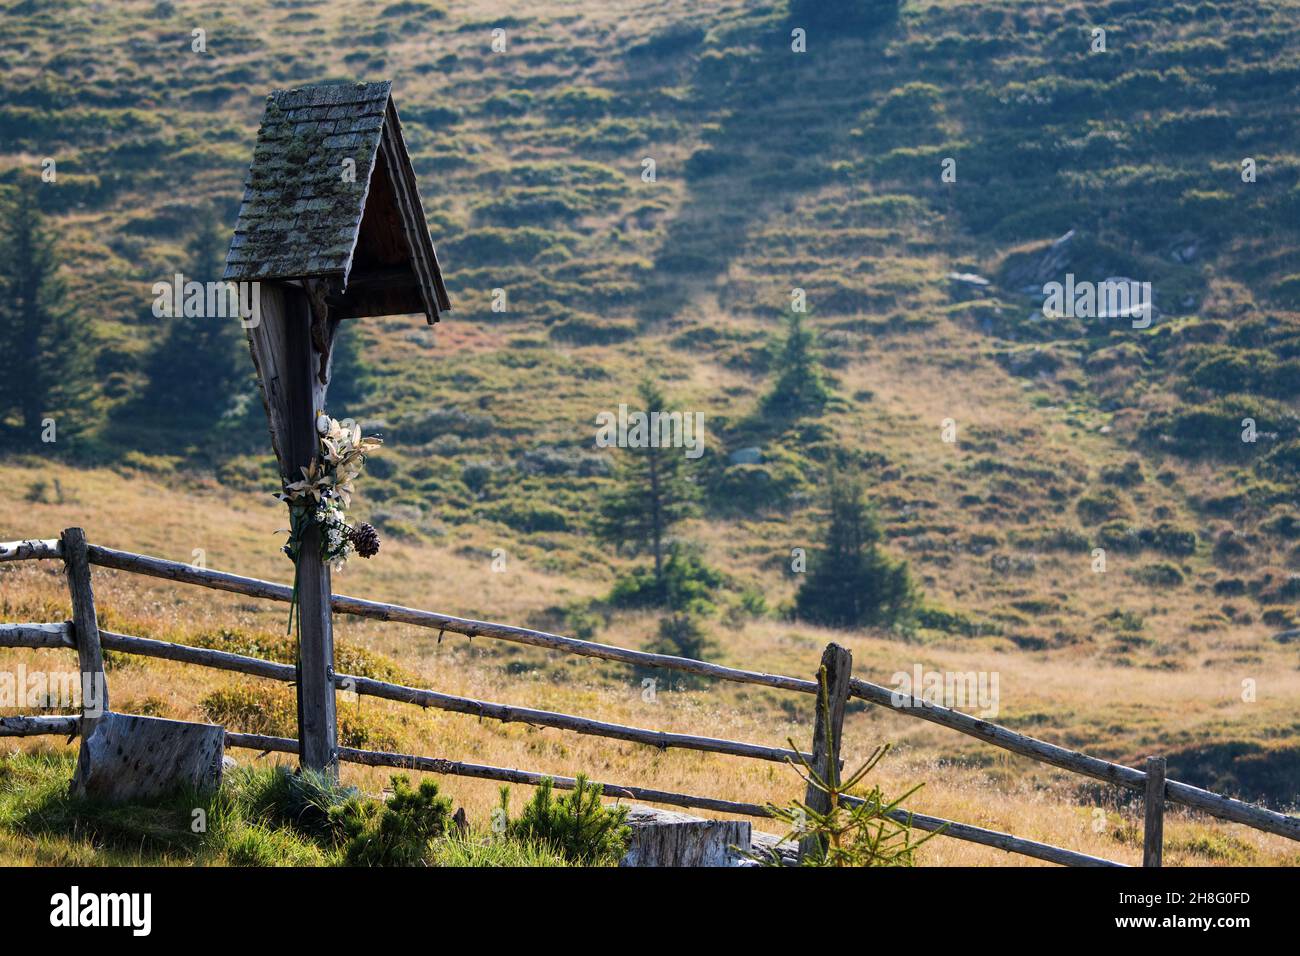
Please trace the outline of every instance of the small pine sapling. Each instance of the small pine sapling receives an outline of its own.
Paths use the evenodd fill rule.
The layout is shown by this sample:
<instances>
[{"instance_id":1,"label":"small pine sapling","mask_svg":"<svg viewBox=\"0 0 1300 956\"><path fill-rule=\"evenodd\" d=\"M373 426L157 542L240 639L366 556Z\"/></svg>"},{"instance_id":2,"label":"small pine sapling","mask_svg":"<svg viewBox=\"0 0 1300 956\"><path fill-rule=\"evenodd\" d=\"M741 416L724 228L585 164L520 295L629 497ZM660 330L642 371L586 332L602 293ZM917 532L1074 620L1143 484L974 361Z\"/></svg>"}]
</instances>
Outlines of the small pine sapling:
<instances>
[{"instance_id":1,"label":"small pine sapling","mask_svg":"<svg viewBox=\"0 0 1300 956\"><path fill-rule=\"evenodd\" d=\"M553 796L553 782L549 777L543 780L518 818L511 820L509 814L509 787L501 788L501 816L506 834L512 838L541 844L553 849L575 864L595 866L618 864L626 852L632 830L626 824L628 809L620 806L606 807L601 802L602 789L580 774L572 791L558 799Z\"/></svg>"},{"instance_id":2,"label":"small pine sapling","mask_svg":"<svg viewBox=\"0 0 1300 956\"><path fill-rule=\"evenodd\" d=\"M913 839L911 815L900 809L901 803L924 786L919 783L895 799L887 799L878 784L860 797L852 794L890 749L889 743L879 746L863 764L842 779L827 779L813 767L790 738L789 747L798 755L798 763L791 761L791 765L805 782L828 797L828 810L817 811L798 799L787 806L767 805L769 815L790 827L785 841L801 842L806 849L800 857L800 866L823 867L861 867L914 866L916 850L943 829L936 830L917 840ZM829 708L819 706L819 718L824 721L826 738L831 753L838 753ZM774 849L764 855L750 854L751 858L769 865L783 865L784 861ZM818 674L822 690L819 701L827 701L827 674L824 665Z\"/></svg>"},{"instance_id":3,"label":"small pine sapling","mask_svg":"<svg viewBox=\"0 0 1300 956\"><path fill-rule=\"evenodd\" d=\"M446 834L451 816L451 799L439 796L437 783L426 778L414 790L405 776L395 776L391 779L393 791L383 806L352 801L335 808L334 817L340 831L346 837L345 864L349 866L417 866L426 864L432 839Z\"/></svg>"}]
</instances>

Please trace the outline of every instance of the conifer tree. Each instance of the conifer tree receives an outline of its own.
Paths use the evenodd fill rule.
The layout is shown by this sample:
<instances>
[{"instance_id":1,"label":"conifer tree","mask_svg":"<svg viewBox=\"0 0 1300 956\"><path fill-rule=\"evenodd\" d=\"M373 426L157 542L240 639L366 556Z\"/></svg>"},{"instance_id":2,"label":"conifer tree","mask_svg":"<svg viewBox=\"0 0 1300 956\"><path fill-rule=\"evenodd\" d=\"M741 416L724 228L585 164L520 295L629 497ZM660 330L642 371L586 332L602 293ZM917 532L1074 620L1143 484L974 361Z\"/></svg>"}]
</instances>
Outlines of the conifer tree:
<instances>
[{"instance_id":1,"label":"conifer tree","mask_svg":"<svg viewBox=\"0 0 1300 956\"><path fill-rule=\"evenodd\" d=\"M832 471L828 484L828 518L823 545L810 555L805 580L795 596L796 617L831 626L850 627L894 624L906 616L913 606L915 593L906 564L892 559L880 549L881 533L873 510L866 500L862 481Z\"/></svg>"},{"instance_id":2,"label":"conifer tree","mask_svg":"<svg viewBox=\"0 0 1300 956\"><path fill-rule=\"evenodd\" d=\"M149 381L142 411L146 417L164 417L171 422L205 430L213 426L240 392L249 388L252 380L243 326L237 316L177 316L149 319L160 338L149 359L147 371ZM206 206L199 211L195 229L186 243L182 272L186 282L216 282L222 279L227 238L212 207Z\"/></svg>"},{"instance_id":3,"label":"conifer tree","mask_svg":"<svg viewBox=\"0 0 1300 956\"><path fill-rule=\"evenodd\" d=\"M774 364L776 379L772 388L763 399L763 410L769 414L788 416L819 412L830 395L819 363L815 353L815 339L813 333L804 326L801 313L793 313L790 319L787 333Z\"/></svg>"},{"instance_id":4,"label":"conifer tree","mask_svg":"<svg viewBox=\"0 0 1300 956\"><path fill-rule=\"evenodd\" d=\"M89 374L89 331L85 322L78 322L68 301L66 284L58 274L60 262L55 245L35 200L39 184L21 184L8 208L4 230L0 237L0 426L14 422L21 443L36 443L84 430L92 422L94 389ZM55 423L52 432L45 424L47 418Z\"/></svg>"},{"instance_id":5,"label":"conifer tree","mask_svg":"<svg viewBox=\"0 0 1300 956\"><path fill-rule=\"evenodd\" d=\"M649 552L653 555L656 584L663 590L665 557L669 532L674 525L694 513L698 493L689 473L683 448L642 446L620 450L616 468L614 489L603 499L595 524L596 533L606 541L637 553ZM663 393L649 381L641 385L638 394L646 412L668 411Z\"/></svg>"},{"instance_id":6,"label":"conifer tree","mask_svg":"<svg viewBox=\"0 0 1300 956\"><path fill-rule=\"evenodd\" d=\"M696 616L688 613L674 613L659 620L657 638L646 647L649 652L700 660L708 659L717 651L717 646Z\"/></svg>"},{"instance_id":7,"label":"conifer tree","mask_svg":"<svg viewBox=\"0 0 1300 956\"><path fill-rule=\"evenodd\" d=\"M363 402L371 390L372 382L369 369L364 360L365 334L364 323L348 322L340 326L336 331L331 344L330 380L327 397L329 407L336 416L354 417L357 413L357 406Z\"/></svg>"}]
</instances>

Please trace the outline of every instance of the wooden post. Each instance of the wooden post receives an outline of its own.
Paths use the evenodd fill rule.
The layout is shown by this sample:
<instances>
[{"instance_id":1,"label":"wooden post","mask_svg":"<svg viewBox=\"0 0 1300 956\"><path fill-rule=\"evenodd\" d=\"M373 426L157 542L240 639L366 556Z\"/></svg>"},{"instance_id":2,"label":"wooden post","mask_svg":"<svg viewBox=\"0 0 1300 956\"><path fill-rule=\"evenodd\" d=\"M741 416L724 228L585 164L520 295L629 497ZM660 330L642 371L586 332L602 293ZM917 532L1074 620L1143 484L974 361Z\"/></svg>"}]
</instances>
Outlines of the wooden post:
<instances>
[{"instance_id":1,"label":"wooden post","mask_svg":"<svg viewBox=\"0 0 1300 956\"><path fill-rule=\"evenodd\" d=\"M89 765L86 741L107 713L109 706L108 693L87 552L87 543L83 528L69 528L62 532L62 548L71 601L73 627L78 657L82 702L79 730L81 740L79 761L72 785L75 793L84 786L83 775Z\"/></svg>"},{"instance_id":2,"label":"wooden post","mask_svg":"<svg viewBox=\"0 0 1300 956\"><path fill-rule=\"evenodd\" d=\"M260 286L261 322L247 330L271 430L271 438L284 479L301 479L300 468L309 465L320 451L315 412L324 410L326 388L321 375L322 361L328 369L328 357L312 332L312 313L306 293L296 287L267 283ZM297 696L301 766L336 776L338 771L336 712L334 691L330 569L320 559L320 528L313 526L305 533L297 566L299 641Z\"/></svg>"},{"instance_id":3,"label":"wooden post","mask_svg":"<svg viewBox=\"0 0 1300 956\"><path fill-rule=\"evenodd\" d=\"M840 777L840 756L842 729L848 696L852 665L851 652L832 642L824 650L818 675L819 687L816 702L811 765L821 779L829 783L838 784ZM830 795L810 783L804 802L811 809L823 814L830 809ZM800 844L800 856L816 851L818 842L816 837L805 837Z\"/></svg>"},{"instance_id":4,"label":"wooden post","mask_svg":"<svg viewBox=\"0 0 1300 956\"><path fill-rule=\"evenodd\" d=\"M1159 756L1148 756L1146 763L1145 816L1143 859L1143 867L1162 867L1164 805L1165 801L1166 758Z\"/></svg>"},{"instance_id":5,"label":"wooden post","mask_svg":"<svg viewBox=\"0 0 1300 956\"><path fill-rule=\"evenodd\" d=\"M330 570L320 559L320 530L315 526L305 534L298 567L299 635L299 670L297 684L299 735L301 743L300 762L304 767L338 777L335 688L333 674L334 655L330 604L331 588Z\"/></svg>"},{"instance_id":6,"label":"wooden post","mask_svg":"<svg viewBox=\"0 0 1300 956\"><path fill-rule=\"evenodd\" d=\"M71 601L75 640L78 653L82 693L81 734L84 740L109 707L102 652L87 554L87 544L83 528L68 528L62 534L62 545Z\"/></svg>"}]
</instances>

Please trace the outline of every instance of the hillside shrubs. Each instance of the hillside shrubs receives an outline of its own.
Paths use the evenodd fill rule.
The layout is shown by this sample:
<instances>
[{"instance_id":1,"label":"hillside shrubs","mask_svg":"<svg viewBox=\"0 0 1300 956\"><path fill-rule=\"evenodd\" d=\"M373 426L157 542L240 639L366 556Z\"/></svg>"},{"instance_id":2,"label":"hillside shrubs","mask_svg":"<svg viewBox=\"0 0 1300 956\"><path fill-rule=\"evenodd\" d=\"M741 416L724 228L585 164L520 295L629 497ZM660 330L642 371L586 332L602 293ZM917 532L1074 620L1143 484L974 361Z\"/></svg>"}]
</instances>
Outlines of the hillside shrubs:
<instances>
[{"instance_id":1,"label":"hillside shrubs","mask_svg":"<svg viewBox=\"0 0 1300 956\"><path fill-rule=\"evenodd\" d=\"M1102 487L1091 491L1079 497L1075 505L1078 516L1085 525L1094 525L1113 520L1130 518L1132 514L1132 507L1124 496L1112 488Z\"/></svg>"},{"instance_id":2,"label":"hillside shrubs","mask_svg":"<svg viewBox=\"0 0 1300 956\"><path fill-rule=\"evenodd\" d=\"M984 633L992 633L997 631L998 627L979 623L962 612L935 606L921 605L914 611L914 620L917 627L966 636L974 636Z\"/></svg>"},{"instance_id":3,"label":"hillside shrubs","mask_svg":"<svg viewBox=\"0 0 1300 956\"><path fill-rule=\"evenodd\" d=\"M676 613L661 618L658 623L656 637L645 646L646 652L696 660L716 659L720 647L706 629L698 616L687 613ZM701 676L673 670L670 677L661 669L650 667L638 668L638 676L642 678L651 677L657 682L670 680L673 688L679 690L700 687L706 682Z\"/></svg>"},{"instance_id":4,"label":"hillside shrubs","mask_svg":"<svg viewBox=\"0 0 1300 956\"><path fill-rule=\"evenodd\" d=\"M1175 566L1166 562L1160 562L1136 568L1132 572L1133 577L1140 582L1150 587L1168 588L1177 586L1183 583L1185 575Z\"/></svg>"},{"instance_id":5,"label":"hillside shrubs","mask_svg":"<svg viewBox=\"0 0 1300 956\"><path fill-rule=\"evenodd\" d=\"M448 245L451 251L468 263L517 263L530 262L549 250L566 257L568 253L561 235L551 231L531 226L515 229L506 229L490 227L479 229L450 241Z\"/></svg>"},{"instance_id":6,"label":"hillside shrubs","mask_svg":"<svg viewBox=\"0 0 1300 956\"><path fill-rule=\"evenodd\" d=\"M515 530L525 533L565 531L569 529L569 519L566 512L549 504L512 499L495 506L483 512L484 516L501 523Z\"/></svg>"},{"instance_id":7,"label":"hillside shrubs","mask_svg":"<svg viewBox=\"0 0 1300 956\"><path fill-rule=\"evenodd\" d=\"M615 96L610 90L588 86L565 86L546 97L546 105L559 116L572 119L589 119L605 115L609 112Z\"/></svg>"},{"instance_id":8,"label":"hillside shrubs","mask_svg":"<svg viewBox=\"0 0 1300 956\"><path fill-rule=\"evenodd\" d=\"M706 32L701 26L691 23L672 23L655 31L645 40L632 44L627 50L629 57L640 57L663 58L679 54L697 46L703 41Z\"/></svg>"},{"instance_id":9,"label":"hillside shrubs","mask_svg":"<svg viewBox=\"0 0 1300 956\"><path fill-rule=\"evenodd\" d=\"M238 732L287 737L297 736L297 706L294 691L279 687L268 689L259 683L247 681L213 691L199 701L200 710L206 720ZM359 704L338 709L338 742L343 746L389 750L397 749L402 732L402 720L397 716L373 707L362 708Z\"/></svg>"},{"instance_id":10,"label":"hillside shrubs","mask_svg":"<svg viewBox=\"0 0 1300 956\"><path fill-rule=\"evenodd\" d=\"M1295 540L1300 539L1300 513L1291 508L1283 508L1277 510L1261 523L1261 528L1268 533L1276 535L1286 540Z\"/></svg>"},{"instance_id":11,"label":"hillside shrubs","mask_svg":"<svg viewBox=\"0 0 1300 956\"><path fill-rule=\"evenodd\" d=\"M168 638L191 646L213 649L292 665L296 660L296 641L292 636L279 632L223 627L215 630L201 632L191 635L174 635ZM335 640L335 671L352 675L405 684L417 683L419 678L386 656L345 640Z\"/></svg>"},{"instance_id":12,"label":"hillside shrubs","mask_svg":"<svg viewBox=\"0 0 1300 956\"><path fill-rule=\"evenodd\" d=\"M659 607L681 612L707 613L711 610L727 580L721 572L705 564L697 550L679 542L674 542L670 547L660 575L656 576L652 567L635 568L616 580L608 599L613 606L627 609Z\"/></svg>"},{"instance_id":13,"label":"hillside shrubs","mask_svg":"<svg viewBox=\"0 0 1300 956\"><path fill-rule=\"evenodd\" d=\"M755 463L732 463L723 455L710 456L705 467L704 478L709 507L716 513L727 514L755 515L788 508L796 497L804 494L808 484L803 472L809 462L802 456L775 445L766 445L761 449L762 460Z\"/></svg>"},{"instance_id":14,"label":"hillside shrubs","mask_svg":"<svg viewBox=\"0 0 1300 956\"><path fill-rule=\"evenodd\" d=\"M1100 470L1099 477L1102 482L1119 487L1128 488L1135 487L1145 481L1140 462L1136 459L1128 459L1123 464L1115 465L1104 465Z\"/></svg>"},{"instance_id":15,"label":"hillside shrubs","mask_svg":"<svg viewBox=\"0 0 1300 956\"><path fill-rule=\"evenodd\" d=\"M839 28L872 28L889 22L897 17L901 0L790 0L789 11L791 22L806 26L812 25Z\"/></svg>"},{"instance_id":16,"label":"hillside shrubs","mask_svg":"<svg viewBox=\"0 0 1300 956\"><path fill-rule=\"evenodd\" d=\"M645 650L651 653L701 660L707 659L716 651L717 645L703 628L697 618L688 614L673 614L659 620L657 638L646 646Z\"/></svg>"},{"instance_id":17,"label":"hillside shrubs","mask_svg":"<svg viewBox=\"0 0 1300 956\"><path fill-rule=\"evenodd\" d=\"M1218 345L1199 345L1192 351L1184 365L1186 386L1213 395L1229 395L1245 393L1257 393L1276 398L1288 398L1300 391L1300 362L1293 358L1281 358L1271 349Z\"/></svg>"},{"instance_id":18,"label":"hillside shrubs","mask_svg":"<svg viewBox=\"0 0 1300 956\"><path fill-rule=\"evenodd\" d=\"M1293 483L1300 477L1300 441L1292 440L1280 443L1263 457L1256 465L1257 472L1267 478L1279 481Z\"/></svg>"},{"instance_id":19,"label":"hillside shrubs","mask_svg":"<svg viewBox=\"0 0 1300 956\"><path fill-rule=\"evenodd\" d=\"M1163 522L1154 527L1138 527L1121 520L1107 521L1096 531L1096 543L1102 547L1122 551L1137 552L1147 548L1171 556L1189 556L1195 553L1198 539L1196 533L1167 522Z\"/></svg>"},{"instance_id":20,"label":"hillside shrubs","mask_svg":"<svg viewBox=\"0 0 1300 956\"><path fill-rule=\"evenodd\" d=\"M1283 404L1266 398L1248 395L1229 395L1201 404L1187 404L1162 414L1153 415L1143 428L1143 437L1185 457L1222 456L1245 453L1252 454L1264 449L1260 442L1242 441L1247 419L1253 422L1254 434L1294 431L1297 421L1297 415Z\"/></svg>"}]
</instances>

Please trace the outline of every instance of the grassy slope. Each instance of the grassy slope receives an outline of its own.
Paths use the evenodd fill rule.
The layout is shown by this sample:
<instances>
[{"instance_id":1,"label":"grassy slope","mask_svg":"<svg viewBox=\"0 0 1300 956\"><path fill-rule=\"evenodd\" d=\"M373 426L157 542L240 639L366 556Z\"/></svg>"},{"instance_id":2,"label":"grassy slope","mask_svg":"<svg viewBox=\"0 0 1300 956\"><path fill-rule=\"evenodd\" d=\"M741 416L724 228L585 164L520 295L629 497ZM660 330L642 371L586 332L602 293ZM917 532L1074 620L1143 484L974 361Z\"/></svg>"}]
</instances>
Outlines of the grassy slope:
<instances>
[{"instance_id":1,"label":"grassy slope","mask_svg":"<svg viewBox=\"0 0 1300 956\"><path fill-rule=\"evenodd\" d=\"M894 547L911 558L932 603L963 613L982 636L922 631L910 645L879 634L837 635L768 618L712 624L728 661L791 673L807 673L826 639L848 640L860 672L880 682L911 666L1000 672L1003 721L1058 742L1117 758L1188 750L1176 771L1214 785L1238 742L1265 752L1228 781L1285 800L1295 764L1295 653L1269 636L1290 620L1289 541L1260 528L1289 490L1263 487L1239 443L1196 461L1137 437L1152 415L1208 396L1184 391L1186 356L1198 339L1244 349L1238 330L1265 318L1264 347L1285 355L1296 324L1277 288L1294 264L1295 118L1278 104L1295 69L1294 5L1173 7L1159 16L1122 2L1045 12L1034 4L951 4L920 10L867 40L811 34L811 53L794 58L779 14L761 4L721 3L683 29L674 4L521 5L499 22L489 4L453 4L445 19L413 9L371 19L343 3L206 7L127 3L38 14L13 3L0 42L15 52L1 117L14 161L59 156L57 192L79 295L92 302L108 404L139 386L138 360L154 341L145 289L173 269L194 198L212 197L231 220L264 91L309 79L391 76L458 313L431 334L409 318L370 321L368 354L383 382L364 415L384 425L389 466L365 481L360 511L390 531L383 555L338 582L344 591L512 621L554 622L550 608L602 594L620 566L581 531L601 478L588 457L594 413L626 400L647 368L730 449L755 443L795 461L795 506L710 513L686 530L720 567L779 606L794 590L781 559L809 540L818 455L835 445L860 454ZM10 458L0 536L45 535L77 522L97 541L187 560L201 547L210 566L284 578L271 535L283 518L251 491L269 486L266 455L239 457L196 477L156 454L93 472ZM666 694L650 709L630 674L594 666L341 621L340 634L386 652L439 688L655 726L774 741L806 732L807 702L733 688ZM940 731L887 715L851 714L848 744L901 743L884 773L892 782L929 781L915 808L1131 860L1134 835L1113 813L1102 834L1091 831L1093 792ZM394 731L414 750L752 799L792 795L786 771L423 714ZM1148 333L1037 321L1008 278L1017 261L1073 227L1081 237L1076 272L1152 278L1166 316ZM841 396L812 430L752 421L767 352L793 286L805 287ZM278 628L279 612L106 576L99 600L122 629L159 636L205 627ZM1130 528L1168 523L1199 535L1194 555L1110 548L1107 574L1091 574L1089 550L1103 534L1074 505L1103 486L1101 470L1137 456L1147 480L1120 493ZM152 663L113 674L115 701L146 700L165 673L164 710L186 717L222 678ZM60 582L48 569L3 570L3 619L62 618ZM1222 828L1182 862L1295 858L1279 842ZM999 281L984 301L956 302L944 278L951 269L979 271ZM648 616L613 619L600 639L636 647L654 631ZM926 849L928 862L1002 862L999 855L938 840ZM1184 583L1154 588L1133 574L1156 562L1177 565ZM1087 24L1112 24L1105 57L1086 55ZM1232 562L1209 545L1228 526L1248 543ZM486 814L492 788L454 780L468 805ZM1240 155L1260 156L1261 182L1246 188L1235 174ZM498 22L509 30L510 53L490 54L487 31ZM959 183L940 188L938 159L959 156ZM210 57L189 54L191 26L208 29ZM1176 821L1172 832L1191 849L1209 831ZM509 290L512 312L489 311L493 287ZM641 157L657 159L658 183L640 182ZM959 423L958 445L939 442L943 418ZM494 547L510 554L507 574L489 573ZM1195 239L1199 253L1185 265L1168 254ZM1259 683L1257 702L1240 701L1242 679ZM1225 578L1241 581L1242 597L1217 594Z\"/></svg>"}]
</instances>

